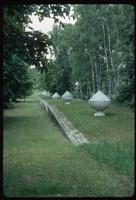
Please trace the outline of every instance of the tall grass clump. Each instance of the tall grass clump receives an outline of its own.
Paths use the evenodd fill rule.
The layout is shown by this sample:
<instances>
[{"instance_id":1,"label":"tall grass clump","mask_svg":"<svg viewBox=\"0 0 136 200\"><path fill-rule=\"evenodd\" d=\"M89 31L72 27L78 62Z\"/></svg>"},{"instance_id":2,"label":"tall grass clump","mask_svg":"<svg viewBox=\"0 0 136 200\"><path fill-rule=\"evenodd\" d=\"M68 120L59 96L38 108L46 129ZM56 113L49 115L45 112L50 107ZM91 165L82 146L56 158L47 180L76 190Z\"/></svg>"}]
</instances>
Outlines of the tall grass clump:
<instances>
[{"instance_id":1,"label":"tall grass clump","mask_svg":"<svg viewBox=\"0 0 136 200\"><path fill-rule=\"evenodd\" d=\"M102 141L104 142L93 144L86 144L82 145L81 149L83 149L89 154L93 154L94 156L98 161L103 163L107 165L116 171L120 174L129 176L133 176L134 164L134 143L130 141L131 142L121 143L110 143L106 141Z\"/></svg>"}]
</instances>

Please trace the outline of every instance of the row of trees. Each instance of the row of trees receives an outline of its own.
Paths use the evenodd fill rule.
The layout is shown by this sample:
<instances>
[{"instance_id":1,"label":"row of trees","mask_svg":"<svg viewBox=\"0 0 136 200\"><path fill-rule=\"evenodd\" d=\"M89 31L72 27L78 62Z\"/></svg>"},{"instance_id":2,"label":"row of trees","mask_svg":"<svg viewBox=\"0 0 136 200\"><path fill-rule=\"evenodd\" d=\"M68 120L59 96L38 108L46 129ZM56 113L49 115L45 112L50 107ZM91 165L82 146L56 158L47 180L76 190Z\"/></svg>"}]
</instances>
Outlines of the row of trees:
<instances>
[{"instance_id":1,"label":"row of trees","mask_svg":"<svg viewBox=\"0 0 136 200\"><path fill-rule=\"evenodd\" d=\"M12 101L16 101L16 99L24 97L30 93L32 89L32 84L33 84L31 71L30 68L31 65L34 65L38 70L43 71L47 69L48 61L46 57L49 48L51 44L51 41L48 35L42 33L38 31L30 30L32 31L26 31L26 28L31 21L29 16L33 13L38 16L41 21L46 17L53 17L54 21L59 22L58 18L59 16L68 15L70 9L69 5L52 4L38 5L34 4L30 5L20 4L16 4L14 5L4 5L3 15L4 21L4 30L3 28L4 36L4 51L3 74L3 79L4 89L3 93L4 101L4 106L6 106Z\"/></svg>"},{"instance_id":2,"label":"row of trees","mask_svg":"<svg viewBox=\"0 0 136 200\"><path fill-rule=\"evenodd\" d=\"M119 101L131 101L134 95L134 7L131 5L113 4L102 4L96 5L92 4L82 5L74 5L72 6L76 20L76 24L62 24L59 20L59 16L69 15L70 5L65 4L25 5L16 4L11 6L4 6L4 59L3 70L4 92L4 104L7 105L11 100L14 101L18 98L23 97L30 93L31 89L34 88L46 89L53 93L56 91L62 94L67 90L69 90L83 99L87 99L100 89L105 93L112 98L115 98ZM52 17L57 24L49 35L37 31L32 30L26 32L26 28L30 22L29 16L33 13L39 16L40 21L47 17ZM55 59L48 60L46 55L50 52L54 55ZM79 82L78 90L75 91L75 82ZM31 65L35 66L40 72L30 68Z\"/></svg>"},{"instance_id":3,"label":"row of trees","mask_svg":"<svg viewBox=\"0 0 136 200\"><path fill-rule=\"evenodd\" d=\"M97 5L91 5L78 5L74 6L74 11L76 19L77 19L75 25L67 24L63 27L55 26L52 32L50 33L52 41L53 51L55 55L55 59L48 69L47 73L45 75L45 82L46 88L52 92L56 91L62 94L67 89L75 92L75 82L79 81L80 85L79 92L79 96L84 99L88 98L98 90L100 89L109 96L114 99L115 98L119 101L131 101L134 95L134 7L131 5L124 5L118 4L113 5L109 4Z\"/></svg>"}]
</instances>

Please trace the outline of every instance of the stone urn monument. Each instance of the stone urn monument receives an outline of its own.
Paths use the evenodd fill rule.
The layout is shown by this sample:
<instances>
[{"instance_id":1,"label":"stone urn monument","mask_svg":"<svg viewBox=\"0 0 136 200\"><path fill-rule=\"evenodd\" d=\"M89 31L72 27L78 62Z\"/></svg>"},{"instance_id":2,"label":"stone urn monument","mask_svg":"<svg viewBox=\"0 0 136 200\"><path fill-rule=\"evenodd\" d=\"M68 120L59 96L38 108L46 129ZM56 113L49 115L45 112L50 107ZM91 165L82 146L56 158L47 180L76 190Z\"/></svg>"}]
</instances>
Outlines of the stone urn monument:
<instances>
[{"instance_id":1,"label":"stone urn monument","mask_svg":"<svg viewBox=\"0 0 136 200\"><path fill-rule=\"evenodd\" d=\"M102 92L100 90L88 100L89 103L92 107L93 108L96 110L96 114L95 112L94 116L105 116L104 110L109 106L111 100Z\"/></svg>"},{"instance_id":2,"label":"stone urn monument","mask_svg":"<svg viewBox=\"0 0 136 200\"><path fill-rule=\"evenodd\" d=\"M70 104L71 100L72 102L73 96L69 91L66 91L62 96L61 98L65 101L65 104Z\"/></svg>"},{"instance_id":3,"label":"stone urn monument","mask_svg":"<svg viewBox=\"0 0 136 200\"><path fill-rule=\"evenodd\" d=\"M60 97L60 96L57 92L53 94L52 97L54 99L59 99Z\"/></svg>"}]
</instances>

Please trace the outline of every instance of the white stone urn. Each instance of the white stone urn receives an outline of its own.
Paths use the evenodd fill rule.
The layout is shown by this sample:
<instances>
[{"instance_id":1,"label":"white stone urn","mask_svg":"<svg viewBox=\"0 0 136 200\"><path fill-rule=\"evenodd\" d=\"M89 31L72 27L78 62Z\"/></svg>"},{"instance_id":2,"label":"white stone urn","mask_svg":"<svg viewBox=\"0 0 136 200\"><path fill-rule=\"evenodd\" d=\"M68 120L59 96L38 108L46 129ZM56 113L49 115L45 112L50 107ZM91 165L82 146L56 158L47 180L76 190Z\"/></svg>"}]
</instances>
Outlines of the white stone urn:
<instances>
[{"instance_id":1,"label":"white stone urn","mask_svg":"<svg viewBox=\"0 0 136 200\"><path fill-rule=\"evenodd\" d=\"M42 94L47 97L51 97L51 96L50 92L46 91L45 90Z\"/></svg>"},{"instance_id":2,"label":"white stone urn","mask_svg":"<svg viewBox=\"0 0 136 200\"><path fill-rule=\"evenodd\" d=\"M56 91L52 96L53 99L59 99L60 97L60 96Z\"/></svg>"},{"instance_id":3,"label":"white stone urn","mask_svg":"<svg viewBox=\"0 0 136 200\"><path fill-rule=\"evenodd\" d=\"M96 114L95 112L94 116L105 116L104 110L108 107L111 101L104 93L99 90L99 91L88 100L89 103L92 107L93 108L96 110Z\"/></svg>"},{"instance_id":4,"label":"white stone urn","mask_svg":"<svg viewBox=\"0 0 136 200\"><path fill-rule=\"evenodd\" d=\"M78 90L80 85L81 84L77 81L76 83L75 81L75 89Z\"/></svg>"},{"instance_id":5,"label":"white stone urn","mask_svg":"<svg viewBox=\"0 0 136 200\"><path fill-rule=\"evenodd\" d=\"M70 104L71 100L72 102L73 96L69 91L66 91L62 96L61 98L65 101L65 104Z\"/></svg>"}]
</instances>

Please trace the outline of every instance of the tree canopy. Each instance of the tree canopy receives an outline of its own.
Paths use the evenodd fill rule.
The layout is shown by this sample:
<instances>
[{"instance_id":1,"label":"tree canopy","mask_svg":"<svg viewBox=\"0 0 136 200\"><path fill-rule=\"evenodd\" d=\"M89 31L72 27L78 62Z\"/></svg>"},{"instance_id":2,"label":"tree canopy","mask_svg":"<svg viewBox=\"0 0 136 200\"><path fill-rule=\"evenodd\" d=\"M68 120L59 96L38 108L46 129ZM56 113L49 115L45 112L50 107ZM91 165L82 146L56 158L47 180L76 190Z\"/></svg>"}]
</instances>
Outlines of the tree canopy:
<instances>
[{"instance_id":1,"label":"tree canopy","mask_svg":"<svg viewBox=\"0 0 136 200\"><path fill-rule=\"evenodd\" d=\"M7 105L11 100L15 100L20 97L26 95L28 90L32 89L32 83L29 77L28 69L31 65L35 65L36 68L42 70L46 70L48 61L46 57L48 53L48 47L50 46L51 42L48 35L40 32L32 30L33 31L26 32L26 28L31 21L29 16L33 13L39 16L40 21L45 17L52 17L55 21L59 21L57 16L63 16L64 14L68 15L69 9L69 5L53 4L38 5L34 4L30 5L20 4L15 4L11 5L4 5L4 59L3 70L4 92L4 104Z\"/></svg>"},{"instance_id":2,"label":"tree canopy","mask_svg":"<svg viewBox=\"0 0 136 200\"><path fill-rule=\"evenodd\" d=\"M26 91L30 91L32 87L32 83L36 80L37 87L48 90L53 93L56 92L62 94L67 90L72 91L74 95L87 100L89 97L100 89L110 97L121 102L133 100L134 94L134 6L127 4L78 4L72 5L74 14L73 17L77 19L75 24L62 24L59 17L62 16L70 16L71 5L67 4L50 4L38 5L34 4L30 5L21 5L17 4L12 6L8 5L4 5L4 66L3 74L4 86L4 102L8 103L10 99L14 100L19 97L27 95ZM40 21L47 17L53 18L56 23L52 32L48 35L34 30L26 31L26 28L31 21L29 16L33 14L38 16ZM32 64L34 66L43 73L41 74L33 70L33 72L29 69ZM51 50L55 58L51 60L46 58L50 51ZM74 87L77 80L79 83L79 88Z\"/></svg>"},{"instance_id":3,"label":"tree canopy","mask_svg":"<svg viewBox=\"0 0 136 200\"><path fill-rule=\"evenodd\" d=\"M120 101L129 101L133 98L134 92L134 7L131 5L113 5L109 4L105 5L83 5L75 5L74 9L77 20L74 25L65 24L64 28L55 27L51 35L55 57L55 61L58 73L61 73L58 77L55 74L58 84L58 92L60 92L64 89L59 89L59 84L63 85L65 91L66 83L68 89L74 90L74 83L79 80L80 86L80 98L89 98L94 93L98 91L99 89L103 91L112 98L116 98ZM63 74L64 79L61 79L61 74Z\"/></svg>"}]
</instances>

